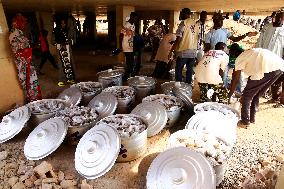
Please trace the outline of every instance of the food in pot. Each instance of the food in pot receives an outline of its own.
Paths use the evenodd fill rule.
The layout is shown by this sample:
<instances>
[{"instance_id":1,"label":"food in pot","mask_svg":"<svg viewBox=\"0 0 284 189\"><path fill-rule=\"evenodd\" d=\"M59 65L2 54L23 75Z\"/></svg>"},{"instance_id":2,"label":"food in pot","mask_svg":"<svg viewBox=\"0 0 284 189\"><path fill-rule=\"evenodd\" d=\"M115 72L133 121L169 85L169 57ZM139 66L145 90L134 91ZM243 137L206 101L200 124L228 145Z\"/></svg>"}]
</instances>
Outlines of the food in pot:
<instances>
[{"instance_id":1,"label":"food in pot","mask_svg":"<svg viewBox=\"0 0 284 189\"><path fill-rule=\"evenodd\" d=\"M69 126L82 126L93 123L98 117L98 112L94 109L88 108L90 107L86 107L80 106L82 107L76 106L72 106L74 107L69 107L56 113L56 117L62 118Z\"/></svg>"},{"instance_id":2,"label":"food in pot","mask_svg":"<svg viewBox=\"0 0 284 189\"><path fill-rule=\"evenodd\" d=\"M157 94L159 95L152 95L144 98L143 101L148 102L154 101L162 105L166 108L167 111L170 111L178 109L182 107L182 103L178 100L178 98L173 96L167 95Z\"/></svg>"},{"instance_id":3,"label":"food in pot","mask_svg":"<svg viewBox=\"0 0 284 189\"><path fill-rule=\"evenodd\" d=\"M124 99L127 98L133 98L135 94L135 92L134 88L127 86L115 86L111 87L104 89L104 92L109 92L111 93L118 98Z\"/></svg>"},{"instance_id":4,"label":"food in pot","mask_svg":"<svg viewBox=\"0 0 284 189\"><path fill-rule=\"evenodd\" d=\"M238 119L238 115L237 115L230 109L225 106L224 106L220 104L221 105L213 104L208 104L206 105L205 105L201 107L196 108L195 112L208 111L218 111L226 116L228 116L230 118L235 118L237 117Z\"/></svg>"},{"instance_id":5,"label":"food in pot","mask_svg":"<svg viewBox=\"0 0 284 189\"><path fill-rule=\"evenodd\" d=\"M80 89L83 94L84 95L88 96L90 95L99 94L102 90L102 84L98 82L93 82L89 81L91 82L82 82L72 85L72 87L76 87Z\"/></svg>"},{"instance_id":6,"label":"food in pot","mask_svg":"<svg viewBox=\"0 0 284 189\"><path fill-rule=\"evenodd\" d=\"M122 115L117 115L109 116L104 118L99 122L105 123L116 128L122 138L128 138L134 136L136 136L146 130L147 126L146 125L142 120L141 118L132 114L120 114Z\"/></svg>"},{"instance_id":7,"label":"food in pot","mask_svg":"<svg viewBox=\"0 0 284 189\"><path fill-rule=\"evenodd\" d=\"M230 146L229 146L221 140L211 135L204 133L200 134L195 135L191 134L189 137L185 134L176 137L174 141L171 145L174 146L183 146L197 151L205 155L206 157L212 165L213 166L220 165L224 162L225 162L229 155L231 150ZM192 133L195 131L189 131Z\"/></svg>"},{"instance_id":8,"label":"food in pot","mask_svg":"<svg viewBox=\"0 0 284 189\"><path fill-rule=\"evenodd\" d=\"M53 99L48 99L50 100L42 100L35 102L31 103L27 105L28 107L32 113L33 114L45 114L55 112L64 109L65 105L62 101L57 100Z\"/></svg>"}]
</instances>

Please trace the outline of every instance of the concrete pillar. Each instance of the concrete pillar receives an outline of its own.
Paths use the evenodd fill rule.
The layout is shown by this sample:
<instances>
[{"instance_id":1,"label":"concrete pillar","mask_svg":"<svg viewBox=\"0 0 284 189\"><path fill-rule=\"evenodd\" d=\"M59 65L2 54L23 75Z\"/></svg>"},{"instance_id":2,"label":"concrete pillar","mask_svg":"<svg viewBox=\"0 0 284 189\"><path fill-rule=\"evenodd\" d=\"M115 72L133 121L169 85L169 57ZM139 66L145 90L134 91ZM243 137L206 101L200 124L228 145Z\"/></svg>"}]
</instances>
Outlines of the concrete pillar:
<instances>
[{"instance_id":1,"label":"concrete pillar","mask_svg":"<svg viewBox=\"0 0 284 189\"><path fill-rule=\"evenodd\" d=\"M57 56L57 54L56 47L52 45L51 41L53 28L54 28L53 13L51 12L36 12L37 21L39 25L39 30L44 29L48 31L48 35L47 37L49 44L50 52L51 52L53 56Z\"/></svg>"},{"instance_id":2,"label":"concrete pillar","mask_svg":"<svg viewBox=\"0 0 284 189\"><path fill-rule=\"evenodd\" d=\"M130 16L130 13L135 11L135 7L129 6L125 6L120 5L116 6L116 31L117 47L119 47L119 37L121 30L124 25L126 21L126 18ZM118 61L120 62L124 62L124 57L122 53L120 53L120 55L118 57Z\"/></svg>"},{"instance_id":3,"label":"concrete pillar","mask_svg":"<svg viewBox=\"0 0 284 189\"><path fill-rule=\"evenodd\" d=\"M11 51L8 36L9 38L9 31L1 0L0 1L0 76L1 74L0 81L0 112L1 114L10 109L16 104L23 104L24 102L24 94L18 81L17 71L15 65L12 53Z\"/></svg>"},{"instance_id":4,"label":"concrete pillar","mask_svg":"<svg viewBox=\"0 0 284 189\"><path fill-rule=\"evenodd\" d=\"M179 21L179 17L180 11L170 11L169 20L169 32L171 33L175 33L178 27Z\"/></svg>"},{"instance_id":5,"label":"concrete pillar","mask_svg":"<svg viewBox=\"0 0 284 189\"><path fill-rule=\"evenodd\" d=\"M116 37L116 11L110 10L109 9L107 13L108 25L108 36L109 42L112 48L115 48L117 46Z\"/></svg>"}]
</instances>

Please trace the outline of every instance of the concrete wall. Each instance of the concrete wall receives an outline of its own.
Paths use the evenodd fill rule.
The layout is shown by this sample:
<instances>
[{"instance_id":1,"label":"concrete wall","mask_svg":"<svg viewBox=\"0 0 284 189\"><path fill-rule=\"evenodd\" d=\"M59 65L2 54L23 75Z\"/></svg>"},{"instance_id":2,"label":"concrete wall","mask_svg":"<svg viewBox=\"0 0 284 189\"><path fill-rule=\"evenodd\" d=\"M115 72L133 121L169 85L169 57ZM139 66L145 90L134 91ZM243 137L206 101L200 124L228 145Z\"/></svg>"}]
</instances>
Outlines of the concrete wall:
<instances>
[{"instance_id":1,"label":"concrete wall","mask_svg":"<svg viewBox=\"0 0 284 189\"><path fill-rule=\"evenodd\" d=\"M18 81L17 73L14 61L13 60L9 43L8 39L9 33L8 27L6 19L1 1L0 2L0 114L1 114L6 111L13 107L16 104L23 104L24 102L24 96Z\"/></svg>"}]
</instances>

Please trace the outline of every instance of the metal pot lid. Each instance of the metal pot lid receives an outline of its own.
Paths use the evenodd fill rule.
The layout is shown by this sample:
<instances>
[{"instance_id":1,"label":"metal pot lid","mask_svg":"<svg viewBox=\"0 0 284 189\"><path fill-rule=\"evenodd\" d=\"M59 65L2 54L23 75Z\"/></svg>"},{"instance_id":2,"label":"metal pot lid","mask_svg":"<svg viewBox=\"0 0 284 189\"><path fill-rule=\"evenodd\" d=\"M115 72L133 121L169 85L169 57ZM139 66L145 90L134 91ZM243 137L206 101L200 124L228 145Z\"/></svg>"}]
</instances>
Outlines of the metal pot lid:
<instances>
[{"instance_id":1,"label":"metal pot lid","mask_svg":"<svg viewBox=\"0 0 284 189\"><path fill-rule=\"evenodd\" d=\"M32 160L37 160L42 159L46 157L52 153L60 146L64 139L67 133L68 126L67 125L62 119L58 118L52 118L45 121L40 124L31 132L26 140L24 147L24 153L27 159Z\"/></svg>"},{"instance_id":2,"label":"metal pot lid","mask_svg":"<svg viewBox=\"0 0 284 189\"><path fill-rule=\"evenodd\" d=\"M131 113L140 116L145 120L148 125L148 129L147 134L148 137L151 137L159 133L166 125L168 117L167 114L165 107L155 102L143 102L135 107L132 111Z\"/></svg>"},{"instance_id":3,"label":"metal pot lid","mask_svg":"<svg viewBox=\"0 0 284 189\"><path fill-rule=\"evenodd\" d=\"M158 155L151 164L147 174L147 189L170 189L174 188L183 189L216 189L216 182L215 173L212 167L206 157L199 153L193 150L189 149L185 147L177 147L165 151Z\"/></svg>"},{"instance_id":4,"label":"metal pot lid","mask_svg":"<svg viewBox=\"0 0 284 189\"><path fill-rule=\"evenodd\" d=\"M151 77L143 76L134 76L136 77L132 77L127 80L127 81L130 86L143 87L151 87L155 85L156 83L155 79Z\"/></svg>"},{"instance_id":5,"label":"metal pot lid","mask_svg":"<svg viewBox=\"0 0 284 189\"><path fill-rule=\"evenodd\" d=\"M96 96L89 102L88 107L96 109L98 111L100 118L106 117L110 115L114 114L115 111L117 107L118 103L117 99L113 94L106 92L102 92L104 93L101 93Z\"/></svg>"},{"instance_id":6,"label":"metal pot lid","mask_svg":"<svg viewBox=\"0 0 284 189\"><path fill-rule=\"evenodd\" d=\"M111 169L115 162L118 156L120 149L121 144L119 135L116 129L106 124L100 123L85 133L80 140L76 149L75 156L75 167L78 172L83 176L88 179L95 179L107 173Z\"/></svg>"},{"instance_id":7,"label":"metal pot lid","mask_svg":"<svg viewBox=\"0 0 284 189\"><path fill-rule=\"evenodd\" d=\"M11 139L19 133L23 128L29 119L31 115L31 113L28 107L27 106L23 106L14 110L9 114L5 116L4 116L0 124L0 143L3 143Z\"/></svg>"},{"instance_id":8,"label":"metal pot lid","mask_svg":"<svg viewBox=\"0 0 284 189\"><path fill-rule=\"evenodd\" d=\"M123 72L122 71L117 69L113 70L114 69L109 69L105 71L98 72L97 75L102 78L108 78L113 77L122 76Z\"/></svg>"},{"instance_id":9,"label":"metal pot lid","mask_svg":"<svg viewBox=\"0 0 284 189\"><path fill-rule=\"evenodd\" d=\"M57 98L60 99L65 100L68 104L73 105L78 105L80 102L82 98L82 94L80 89L76 87L71 87L67 89L65 89L62 93L61 92Z\"/></svg>"},{"instance_id":10,"label":"metal pot lid","mask_svg":"<svg viewBox=\"0 0 284 189\"><path fill-rule=\"evenodd\" d=\"M192 109L192 110L194 109L194 105L191 98L190 97L186 92L181 90L176 87L174 87L173 90L174 95L180 99L188 109Z\"/></svg>"}]
</instances>

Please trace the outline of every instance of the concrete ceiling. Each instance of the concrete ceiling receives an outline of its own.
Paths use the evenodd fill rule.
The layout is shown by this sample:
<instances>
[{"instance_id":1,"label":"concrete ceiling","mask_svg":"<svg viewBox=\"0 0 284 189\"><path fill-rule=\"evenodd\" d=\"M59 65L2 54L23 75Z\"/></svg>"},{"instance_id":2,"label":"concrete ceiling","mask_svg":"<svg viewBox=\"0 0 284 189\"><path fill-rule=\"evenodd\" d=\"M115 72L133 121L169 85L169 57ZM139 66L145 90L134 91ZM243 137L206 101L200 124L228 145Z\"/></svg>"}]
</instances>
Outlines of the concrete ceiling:
<instances>
[{"instance_id":1,"label":"concrete ceiling","mask_svg":"<svg viewBox=\"0 0 284 189\"><path fill-rule=\"evenodd\" d=\"M135 6L137 10L179 10L182 8L187 7L192 9L198 11L202 10L213 11L221 9L225 11L233 12L237 9L243 10L244 9L250 12L268 11L277 10L284 5L284 0L2 0L3 5L5 10L12 11L31 11L35 10L44 11L59 11L66 10L75 12L95 10L100 10L101 6L103 10L105 6L120 5L126 5Z\"/></svg>"}]
</instances>

